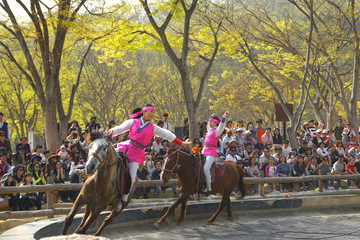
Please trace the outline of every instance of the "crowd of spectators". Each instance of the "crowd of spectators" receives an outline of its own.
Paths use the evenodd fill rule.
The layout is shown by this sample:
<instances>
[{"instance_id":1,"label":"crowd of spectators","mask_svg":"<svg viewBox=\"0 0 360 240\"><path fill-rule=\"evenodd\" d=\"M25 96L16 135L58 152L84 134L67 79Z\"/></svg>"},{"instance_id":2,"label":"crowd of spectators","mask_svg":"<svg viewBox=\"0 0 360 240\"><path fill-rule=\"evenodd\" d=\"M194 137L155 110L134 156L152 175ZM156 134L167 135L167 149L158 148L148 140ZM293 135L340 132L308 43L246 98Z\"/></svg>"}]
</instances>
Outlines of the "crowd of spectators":
<instances>
[{"instance_id":1,"label":"crowd of spectators","mask_svg":"<svg viewBox=\"0 0 360 240\"><path fill-rule=\"evenodd\" d=\"M301 130L297 134L297 140L298 148L294 148L281 136L279 128L264 128L262 119L257 119L255 127L252 122L247 123L246 128L242 121L235 122L228 121L222 137L220 137L217 147L218 155L224 157L226 161L234 162L243 165L247 177L280 177L314 175L341 174L356 174L360 172L360 164L359 160L360 150L359 144L355 140L355 131L351 126L350 121L343 125L343 120L339 119L337 124L334 129L326 128L323 123L319 123L313 120L304 123ZM194 154L200 153L206 132L206 122L198 124L199 133L202 138L194 140L195 146L192 150ZM288 183L286 184L272 184L273 193L277 193L287 191L294 191L294 184ZM319 190L319 181L311 181L313 182L298 183L300 190L304 191L312 189ZM334 181L323 181L327 190L334 190ZM248 194L253 194L258 192L258 185L252 184L249 188ZM348 180L348 188L358 188L359 184L358 180L353 182ZM341 190L341 182L337 180L337 188Z\"/></svg>"},{"instance_id":2,"label":"crowd of spectators","mask_svg":"<svg viewBox=\"0 0 360 240\"><path fill-rule=\"evenodd\" d=\"M360 165L359 161L360 149L359 144L354 141L356 133L349 122L343 126L341 118L333 129L329 128L325 129L323 123L319 124L313 120L304 123L297 136L298 148L292 148L287 140L282 137L278 128L273 129L264 127L262 119L258 119L254 125L251 121L245 125L242 121L233 122L228 121L224 132L218 143L217 148L219 156L225 160L243 165L247 177L276 177L299 176L319 174L355 174L360 172ZM46 184L50 178L56 183L82 183L86 177L85 164L87 157L89 144L86 140L89 133L104 130L96 121L96 117L91 117L83 132L77 121L69 122L68 136L54 153L51 153L39 144L31 150L27 137L21 137L14 150L11 148L8 124L2 119L4 114L0 113L0 169L1 185L6 186L14 186L39 185ZM144 163L138 170L138 180L144 180L159 179L164 157L169 147L169 142L155 135L153 141L146 147ZM13 210L26 210L32 207L41 208L41 204L46 201L44 193L24 193L19 194L8 194L9 204ZM193 140L194 145L192 149L182 149L183 151L194 154L200 154L206 134L206 121L198 124L200 138ZM57 192L61 202L72 202L76 199L78 191ZM271 184L274 193L294 190L294 184ZM320 184L316 181L298 183L300 190L318 189ZM135 198L147 198L150 188L135 188ZM168 114L165 113L157 125L172 131L172 127L168 120ZM183 140L189 138L189 132L188 119L185 118L181 136ZM128 133L113 139L114 147L119 142L128 140ZM257 184L250 184L248 194L254 194L258 192ZM160 197L166 187L155 187L156 197ZM334 181L324 181L325 187L330 190L334 188ZM349 188L357 188L359 181L348 181ZM106 130L115 126L115 121L111 120ZM177 196L177 187L171 187L173 194ZM341 188L339 180L336 187Z\"/></svg>"}]
</instances>

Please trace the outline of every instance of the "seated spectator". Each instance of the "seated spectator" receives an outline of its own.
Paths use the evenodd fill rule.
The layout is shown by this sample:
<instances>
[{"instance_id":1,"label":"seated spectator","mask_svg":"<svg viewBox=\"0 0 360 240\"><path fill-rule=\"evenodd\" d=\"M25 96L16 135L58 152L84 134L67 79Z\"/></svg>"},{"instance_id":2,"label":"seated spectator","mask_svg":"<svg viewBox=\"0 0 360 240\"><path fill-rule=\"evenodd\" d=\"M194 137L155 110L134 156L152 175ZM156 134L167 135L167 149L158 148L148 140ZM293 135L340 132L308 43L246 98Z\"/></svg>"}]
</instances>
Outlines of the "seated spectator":
<instances>
[{"instance_id":1,"label":"seated spectator","mask_svg":"<svg viewBox=\"0 0 360 240\"><path fill-rule=\"evenodd\" d=\"M158 160L155 164L155 169L152 173L152 180L160 180L160 176L162 165L163 164L159 161ZM156 196L158 198L160 197L160 193L161 191L165 191L167 188L171 188L174 194L174 197L177 197L178 195L176 190L176 186L155 186Z\"/></svg>"},{"instance_id":2,"label":"seated spectator","mask_svg":"<svg viewBox=\"0 0 360 240\"><path fill-rule=\"evenodd\" d=\"M245 128L241 127L242 128L237 128L236 132L236 136L233 138L236 140L239 151L243 151L245 149L244 145L245 143L245 139L243 134L246 130ZM230 143L231 139L229 142L229 147L230 145Z\"/></svg>"},{"instance_id":3,"label":"seated spectator","mask_svg":"<svg viewBox=\"0 0 360 240\"><path fill-rule=\"evenodd\" d=\"M266 176L265 173L265 169L269 163L268 160L271 156L270 154L270 150L266 148L263 150L263 154L260 156L259 161L259 167L261 172L262 170L262 175L265 176Z\"/></svg>"},{"instance_id":4,"label":"seated spectator","mask_svg":"<svg viewBox=\"0 0 360 240\"><path fill-rule=\"evenodd\" d=\"M24 208L24 210L29 210L31 206L36 206L39 211L41 208L41 200L37 193L20 193L20 198L21 204ZM21 182L20 183L20 187L32 185L32 177L31 173L25 173Z\"/></svg>"},{"instance_id":5,"label":"seated spectator","mask_svg":"<svg viewBox=\"0 0 360 240\"><path fill-rule=\"evenodd\" d=\"M7 153L7 159L9 164L11 165L11 155L12 151L11 144L9 140L5 139L5 132L0 130L0 148L3 147L6 149Z\"/></svg>"},{"instance_id":6,"label":"seated spectator","mask_svg":"<svg viewBox=\"0 0 360 240\"><path fill-rule=\"evenodd\" d=\"M293 167L293 176L305 176L306 172L306 167L304 161L304 157L302 155L298 155L297 157L297 161L295 163ZM298 183L301 191L304 191L309 189L309 182L305 182L305 186L304 188L303 182L300 182Z\"/></svg>"},{"instance_id":7,"label":"seated spectator","mask_svg":"<svg viewBox=\"0 0 360 240\"><path fill-rule=\"evenodd\" d=\"M144 166L147 170L149 174L153 174L152 173L155 169L154 161L153 150L150 149L150 151L146 151L145 154ZM160 161L159 159L158 161Z\"/></svg>"},{"instance_id":8,"label":"seated spectator","mask_svg":"<svg viewBox=\"0 0 360 240\"><path fill-rule=\"evenodd\" d=\"M245 132L244 143L246 149L246 145L249 144L251 145L251 149L254 149L257 144L256 137L255 139L252 133L254 133L256 135L255 131L252 128L252 132L251 130L248 130Z\"/></svg>"},{"instance_id":9,"label":"seated spectator","mask_svg":"<svg viewBox=\"0 0 360 240\"><path fill-rule=\"evenodd\" d=\"M45 185L46 183L44 176L44 174L41 170L41 168L40 163L37 163L33 165L32 174L32 180L33 184L38 185ZM44 198L44 192L39 192L38 195L41 200L42 202Z\"/></svg>"},{"instance_id":10,"label":"seated spectator","mask_svg":"<svg viewBox=\"0 0 360 240\"><path fill-rule=\"evenodd\" d=\"M289 141L287 140L285 140L282 148L282 154L287 158L285 159L289 160L289 156L291 151L291 146L290 148Z\"/></svg>"},{"instance_id":11,"label":"seated spectator","mask_svg":"<svg viewBox=\"0 0 360 240\"><path fill-rule=\"evenodd\" d=\"M313 145L312 141L311 140L311 134L309 133L307 133L304 139L305 142L306 140L307 144L307 148L311 148Z\"/></svg>"},{"instance_id":12,"label":"seated spectator","mask_svg":"<svg viewBox=\"0 0 360 240\"><path fill-rule=\"evenodd\" d=\"M19 164L24 165L22 166L26 166L28 165L30 160L30 156L25 154L25 150L23 146L20 146L17 151L14 155L12 160L12 164L15 166Z\"/></svg>"},{"instance_id":13,"label":"seated spectator","mask_svg":"<svg viewBox=\"0 0 360 240\"><path fill-rule=\"evenodd\" d=\"M330 153L329 154L331 166L334 164L335 164L336 161L338 161L339 153L337 149L335 144L331 144L331 146L329 146L330 150L329 148Z\"/></svg>"},{"instance_id":14,"label":"seated spectator","mask_svg":"<svg viewBox=\"0 0 360 240\"><path fill-rule=\"evenodd\" d=\"M272 155L273 159L274 157L275 165L276 165L278 164L280 155L282 155L282 148L280 147L275 147L275 154Z\"/></svg>"},{"instance_id":15,"label":"seated spectator","mask_svg":"<svg viewBox=\"0 0 360 240\"><path fill-rule=\"evenodd\" d=\"M65 146L66 151L71 158L73 157L72 153L69 149L70 143L70 141L66 139L62 141L62 145L60 146ZM60 151L60 148L56 150L56 154L58 155Z\"/></svg>"},{"instance_id":16,"label":"seated spectator","mask_svg":"<svg viewBox=\"0 0 360 240\"><path fill-rule=\"evenodd\" d=\"M264 147L268 144L272 145L271 146L272 149L274 142L273 144L273 139L271 133L271 128L267 128L265 131L265 132L261 137L261 143Z\"/></svg>"},{"instance_id":17,"label":"seated spectator","mask_svg":"<svg viewBox=\"0 0 360 240\"><path fill-rule=\"evenodd\" d=\"M354 167L357 171L358 172L360 173L360 162L358 161L357 160L354 164ZM355 185L358 187L360 187L359 185L360 181L360 179L356 179L355 181Z\"/></svg>"},{"instance_id":18,"label":"seated spectator","mask_svg":"<svg viewBox=\"0 0 360 240\"><path fill-rule=\"evenodd\" d=\"M12 170L10 165L7 161L7 153L5 148L0 148L0 177L1 177L7 173L12 173Z\"/></svg>"},{"instance_id":19,"label":"seated spectator","mask_svg":"<svg viewBox=\"0 0 360 240\"><path fill-rule=\"evenodd\" d=\"M55 165L56 161L60 161L60 156L56 155L55 156L54 154L49 157L48 156L47 162L45 168L45 177L47 177L51 176L51 170L52 172L55 168Z\"/></svg>"},{"instance_id":20,"label":"seated spectator","mask_svg":"<svg viewBox=\"0 0 360 240\"><path fill-rule=\"evenodd\" d=\"M325 144L329 145L330 143L334 143L336 142L336 138L334 134L334 132L330 127L327 132L328 133L328 137L327 138L325 142L324 140Z\"/></svg>"},{"instance_id":21,"label":"seated spectator","mask_svg":"<svg viewBox=\"0 0 360 240\"><path fill-rule=\"evenodd\" d=\"M146 199L148 198L148 194L150 191L151 187L137 187L135 190L134 194L135 194L137 199L139 199L142 194L143 196L143 198ZM142 164L140 164L137 173L137 178L140 180L151 180L151 177L146 169L145 168L144 169Z\"/></svg>"},{"instance_id":22,"label":"seated spectator","mask_svg":"<svg viewBox=\"0 0 360 240\"><path fill-rule=\"evenodd\" d=\"M316 158L312 158L309 164L307 165L307 169L310 175L318 175L319 173L318 174L319 168L319 164L317 164L317 160ZM315 180L313 180L312 183L315 191L319 190L319 182Z\"/></svg>"},{"instance_id":23,"label":"seated spectator","mask_svg":"<svg viewBox=\"0 0 360 240\"><path fill-rule=\"evenodd\" d=\"M164 157L166 154L169 148L168 147L169 143L168 140L164 139L161 141L161 145L162 145L157 154L157 159L162 160L164 159Z\"/></svg>"},{"instance_id":24,"label":"seated spectator","mask_svg":"<svg viewBox=\"0 0 360 240\"><path fill-rule=\"evenodd\" d=\"M37 145L35 148L35 152L30 156L37 155L41 157L41 160L38 162L45 163L45 159L43 153L43 149L42 145Z\"/></svg>"},{"instance_id":25,"label":"seated spectator","mask_svg":"<svg viewBox=\"0 0 360 240\"><path fill-rule=\"evenodd\" d=\"M312 143L315 145L321 146L320 145L320 143L323 143L323 141L321 137L322 131L319 129L315 131L315 135L312 139Z\"/></svg>"},{"instance_id":26,"label":"seated spectator","mask_svg":"<svg viewBox=\"0 0 360 240\"><path fill-rule=\"evenodd\" d=\"M39 156L35 154L31 157L29 164L28 163L26 170L27 168L27 172L31 173L34 165L38 163L40 163L41 159L41 156Z\"/></svg>"},{"instance_id":27,"label":"seated spectator","mask_svg":"<svg viewBox=\"0 0 360 240\"><path fill-rule=\"evenodd\" d=\"M14 170L13 179L17 182L15 183L20 184L21 181L25 172L24 168L25 170L25 167L24 166L19 164L18 166L17 164Z\"/></svg>"},{"instance_id":28,"label":"seated spectator","mask_svg":"<svg viewBox=\"0 0 360 240\"><path fill-rule=\"evenodd\" d=\"M289 177L291 174L291 169L290 164L286 162L286 160L285 156L281 154L279 157L279 163L277 166L277 175L280 177ZM293 187L294 188L292 183L283 183L285 184L280 184L280 192L289 191L293 191Z\"/></svg>"},{"instance_id":29,"label":"seated spectator","mask_svg":"<svg viewBox=\"0 0 360 240\"><path fill-rule=\"evenodd\" d=\"M199 140L200 139L195 138L193 142L194 142L194 146L192 150L192 152L194 155L199 154L201 153L202 147L201 149L201 144Z\"/></svg>"},{"instance_id":30,"label":"seated spectator","mask_svg":"<svg viewBox=\"0 0 360 240\"><path fill-rule=\"evenodd\" d=\"M255 152L257 152L257 149L254 148L253 150L252 147L251 143L246 143L245 146L245 150L243 151L243 155L245 162L249 160L251 156L252 157L253 157Z\"/></svg>"},{"instance_id":31,"label":"seated spectator","mask_svg":"<svg viewBox=\"0 0 360 240\"><path fill-rule=\"evenodd\" d=\"M28 143L28 138L26 137L21 137L20 140L20 144L19 142L16 146L16 152L18 152L19 147L23 146L21 147L23 147L25 151L25 155L31 156L29 155L31 155L31 151L30 146Z\"/></svg>"},{"instance_id":32,"label":"seated spectator","mask_svg":"<svg viewBox=\"0 0 360 240\"><path fill-rule=\"evenodd\" d=\"M9 193L11 194L6 194L2 197L8 196L8 201L9 205L12 209L12 211L17 211L18 209L21 210L22 208L22 206L20 206L20 194L15 194ZM1 179L0 183L3 184L4 187L10 186L17 186L18 184L13 178L11 174L10 173L6 173Z\"/></svg>"},{"instance_id":33,"label":"seated spectator","mask_svg":"<svg viewBox=\"0 0 360 240\"><path fill-rule=\"evenodd\" d=\"M297 150L298 154L305 154L308 144L308 142L304 141L303 142L302 140L301 145Z\"/></svg>"},{"instance_id":34,"label":"seated spectator","mask_svg":"<svg viewBox=\"0 0 360 240\"><path fill-rule=\"evenodd\" d=\"M157 154L162 146L161 144L161 140L160 136L156 135L152 145L152 150L153 150L155 155L157 155Z\"/></svg>"},{"instance_id":35,"label":"seated spectator","mask_svg":"<svg viewBox=\"0 0 360 240\"><path fill-rule=\"evenodd\" d=\"M229 149L229 153L226 157L225 159L230 162L236 163L241 160L241 157L237 155L236 154L236 150L237 150L235 146L231 146Z\"/></svg>"},{"instance_id":36,"label":"seated spectator","mask_svg":"<svg viewBox=\"0 0 360 240\"><path fill-rule=\"evenodd\" d=\"M86 123L85 128L85 132L88 133L94 132L98 132L100 129L101 128L99 123L96 122L96 117L94 116L92 117L91 117L89 122Z\"/></svg>"},{"instance_id":37,"label":"seated spectator","mask_svg":"<svg viewBox=\"0 0 360 240\"><path fill-rule=\"evenodd\" d=\"M359 160L360 150L359 144L356 142L355 142L352 148L348 151L349 157L352 157L356 160L354 161L358 161Z\"/></svg>"},{"instance_id":38,"label":"seated spectator","mask_svg":"<svg viewBox=\"0 0 360 240\"><path fill-rule=\"evenodd\" d=\"M60 161L59 160L55 162L55 167L51 172L51 177L53 177L55 183L58 184L65 183L65 173ZM70 202L69 198L69 194L68 191L59 191L58 194L60 197L62 202Z\"/></svg>"},{"instance_id":39,"label":"seated spectator","mask_svg":"<svg viewBox=\"0 0 360 240\"><path fill-rule=\"evenodd\" d=\"M69 175L70 183L80 183L84 182L82 181L86 174L85 164L84 163L82 159L80 159L80 155L77 155L71 163L71 165ZM79 193L79 190L75 190L69 192L71 202L75 202L76 199Z\"/></svg>"},{"instance_id":40,"label":"seated spectator","mask_svg":"<svg viewBox=\"0 0 360 240\"><path fill-rule=\"evenodd\" d=\"M334 174L339 175L343 175L347 174L346 164L344 162L344 157L343 155L339 155L338 161L334 164L331 172ZM341 190L341 180L337 180L338 190Z\"/></svg>"},{"instance_id":41,"label":"seated spectator","mask_svg":"<svg viewBox=\"0 0 360 240\"><path fill-rule=\"evenodd\" d=\"M346 167L347 171L347 174L359 174L359 173L355 167L354 166L355 162L355 158L351 157L350 156L349 162ZM351 185L351 180L348 180L348 185L349 189L358 189L356 185Z\"/></svg>"},{"instance_id":42,"label":"seated spectator","mask_svg":"<svg viewBox=\"0 0 360 240\"><path fill-rule=\"evenodd\" d=\"M249 163L247 168L246 169L246 175L249 177L258 177L260 172L255 160L255 159L252 155L249 159ZM249 188L249 193L252 194L257 194L258 192L258 184L250 184L251 188L250 190Z\"/></svg>"},{"instance_id":43,"label":"seated spectator","mask_svg":"<svg viewBox=\"0 0 360 240\"><path fill-rule=\"evenodd\" d=\"M236 148L236 155L241 156L242 156L241 152L239 148L236 140L234 139L232 139L229 143L229 147L226 152L225 155L226 157L229 153L230 146L231 148L232 146Z\"/></svg>"},{"instance_id":44,"label":"seated spectator","mask_svg":"<svg viewBox=\"0 0 360 240\"><path fill-rule=\"evenodd\" d=\"M225 135L223 139L223 143L224 143L226 148L230 147L229 146L229 142L233 139L234 139L233 137L232 130L230 129L228 129L226 133L226 137Z\"/></svg>"},{"instance_id":45,"label":"seated spectator","mask_svg":"<svg viewBox=\"0 0 360 240\"><path fill-rule=\"evenodd\" d=\"M83 158L86 159L87 159L87 155L90 143L89 145L89 142L87 140L88 134L85 132L83 132L82 136L79 142L80 144L81 149L80 150L84 156L86 153L86 157Z\"/></svg>"},{"instance_id":46,"label":"seated spectator","mask_svg":"<svg viewBox=\"0 0 360 240\"><path fill-rule=\"evenodd\" d=\"M328 164L328 158L326 157L324 157L320 159L322 159L322 163L319 166L319 174L322 175L334 175L331 172L330 168ZM333 186L333 181L330 182L330 187L329 185L329 181L327 180L325 180L323 181L327 190L334 190L335 188Z\"/></svg>"},{"instance_id":47,"label":"seated spectator","mask_svg":"<svg viewBox=\"0 0 360 240\"><path fill-rule=\"evenodd\" d=\"M274 158L270 156L268 160L269 161L269 165L266 167L265 171L266 177L276 177L277 175L277 168L275 164L274 163ZM272 183L273 193L278 193L280 192L276 190L276 183Z\"/></svg>"},{"instance_id":48,"label":"seated spectator","mask_svg":"<svg viewBox=\"0 0 360 240\"><path fill-rule=\"evenodd\" d=\"M329 160L329 153L325 147L325 143L321 142L320 145L320 146L317 150L317 155L322 158L324 157L328 157ZM330 161L329 164L330 166Z\"/></svg>"},{"instance_id":49,"label":"seated spectator","mask_svg":"<svg viewBox=\"0 0 360 240\"><path fill-rule=\"evenodd\" d=\"M60 160L69 160L71 159L69 154L66 149L66 148L63 144L60 148L60 150L58 154L59 157L60 155Z\"/></svg>"}]
</instances>

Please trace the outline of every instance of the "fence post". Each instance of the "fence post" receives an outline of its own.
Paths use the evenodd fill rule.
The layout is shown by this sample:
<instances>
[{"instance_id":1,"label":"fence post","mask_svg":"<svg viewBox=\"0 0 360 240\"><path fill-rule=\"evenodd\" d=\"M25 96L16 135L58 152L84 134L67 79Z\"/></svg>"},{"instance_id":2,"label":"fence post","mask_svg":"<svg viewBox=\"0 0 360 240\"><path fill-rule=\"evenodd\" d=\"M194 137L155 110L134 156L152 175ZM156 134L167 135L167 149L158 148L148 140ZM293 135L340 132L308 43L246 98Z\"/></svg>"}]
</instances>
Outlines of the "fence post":
<instances>
[{"instance_id":1,"label":"fence post","mask_svg":"<svg viewBox=\"0 0 360 240\"><path fill-rule=\"evenodd\" d=\"M323 192L323 189L322 180L319 180L319 192ZM322 170L320 168L319 170L319 176L323 175L322 174Z\"/></svg>"},{"instance_id":2,"label":"fence post","mask_svg":"<svg viewBox=\"0 0 360 240\"><path fill-rule=\"evenodd\" d=\"M54 207L54 191L49 191L45 194L47 194L47 209L53 209ZM48 178L47 176L47 184L54 184L54 180L53 177L49 176ZM48 218L52 218L54 217L53 215L49 215Z\"/></svg>"},{"instance_id":3,"label":"fence post","mask_svg":"<svg viewBox=\"0 0 360 240\"><path fill-rule=\"evenodd\" d=\"M264 197L264 183L260 183L259 186L259 192L260 196Z\"/></svg>"}]
</instances>

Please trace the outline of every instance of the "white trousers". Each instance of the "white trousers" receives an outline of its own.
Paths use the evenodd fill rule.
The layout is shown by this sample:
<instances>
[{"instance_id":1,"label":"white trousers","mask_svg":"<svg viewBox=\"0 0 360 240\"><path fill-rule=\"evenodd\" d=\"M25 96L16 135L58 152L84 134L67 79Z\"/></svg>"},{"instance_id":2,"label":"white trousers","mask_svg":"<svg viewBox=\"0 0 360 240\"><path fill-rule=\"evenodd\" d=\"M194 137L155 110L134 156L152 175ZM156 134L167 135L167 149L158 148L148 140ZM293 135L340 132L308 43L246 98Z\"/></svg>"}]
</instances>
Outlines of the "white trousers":
<instances>
[{"instance_id":1,"label":"white trousers","mask_svg":"<svg viewBox=\"0 0 360 240\"><path fill-rule=\"evenodd\" d=\"M140 164L136 162L129 161L129 172L131 177L132 183L128 194L124 194L122 197L122 200L125 202L127 202L129 194L131 194L136 180L137 175L137 171L139 167Z\"/></svg>"},{"instance_id":2,"label":"white trousers","mask_svg":"<svg viewBox=\"0 0 360 240\"><path fill-rule=\"evenodd\" d=\"M217 157L211 156L206 156L206 161L204 165L204 173L206 180L207 184L207 188L210 189L211 189L211 178L210 169L213 163L215 162L216 158Z\"/></svg>"}]
</instances>

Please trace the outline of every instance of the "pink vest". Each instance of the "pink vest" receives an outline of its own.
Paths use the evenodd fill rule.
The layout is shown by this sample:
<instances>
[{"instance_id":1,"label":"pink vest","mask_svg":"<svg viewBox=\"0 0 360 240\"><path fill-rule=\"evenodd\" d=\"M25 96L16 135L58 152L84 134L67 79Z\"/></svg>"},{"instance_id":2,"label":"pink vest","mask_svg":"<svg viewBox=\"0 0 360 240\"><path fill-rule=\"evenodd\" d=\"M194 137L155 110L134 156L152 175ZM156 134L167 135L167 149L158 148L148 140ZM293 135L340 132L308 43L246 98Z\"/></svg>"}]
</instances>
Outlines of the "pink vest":
<instances>
[{"instance_id":1,"label":"pink vest","mask_svg":"<svg viewBox=\"0 0 360 240\"><path fill-rule=\"evenodd\" d=\"M155 128L153 124L149 121L145 128L141 129L140 123L140 119L135 119L131 127L130 128L129 138L134 141L143 145L144 146L148 145L153 137ZM128 148L127 155L129 159L129 161L136 162L141 164L144 162L145 156L145 152L144 150L134 146L133 145L130 141L127 147Z\"/></svg>"},{"instance_id":2,"label":"pink vest","mask_svg":"<svg viewBox=\"0 0 360 240\"><path fill-rule=\"evenodd\" d=\"M216 128L206 134L205 139L204 145L205 143L205 145L202 152L204 156L212 156L217 157L218 155L217 156L216 148L219 137L216 137Z\"/></svg>"}]
</instances>

